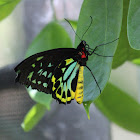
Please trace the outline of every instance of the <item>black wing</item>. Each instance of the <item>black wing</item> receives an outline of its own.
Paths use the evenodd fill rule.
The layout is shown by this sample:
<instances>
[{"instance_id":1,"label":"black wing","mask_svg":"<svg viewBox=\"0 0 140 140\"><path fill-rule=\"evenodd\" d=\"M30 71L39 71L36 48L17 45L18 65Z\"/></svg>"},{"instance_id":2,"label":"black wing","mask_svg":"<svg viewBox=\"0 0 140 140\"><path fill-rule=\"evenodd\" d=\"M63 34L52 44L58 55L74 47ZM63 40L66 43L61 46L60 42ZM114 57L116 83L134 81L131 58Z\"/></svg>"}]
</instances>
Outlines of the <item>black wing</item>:
<instances>
[{"instance_id":1,"label":"black wing","mask_svg":"<svg viewBox=\"0 0 140 140\"><path fill-rule=\"evenodd\" d=\"M29 57L23 61L18 65L14 69L17 74L16 81L28 87L31 86L32 89L36 89L39 91L40 91L51 94L50 86L49 88L50 80L55 70L58 66L63 61L67 58L69 58L75 56L76 52L77 52L76 49L72 48L58 48L60 49L55 49L38 53L33 55Z\"/></svg>"}]
</instances>

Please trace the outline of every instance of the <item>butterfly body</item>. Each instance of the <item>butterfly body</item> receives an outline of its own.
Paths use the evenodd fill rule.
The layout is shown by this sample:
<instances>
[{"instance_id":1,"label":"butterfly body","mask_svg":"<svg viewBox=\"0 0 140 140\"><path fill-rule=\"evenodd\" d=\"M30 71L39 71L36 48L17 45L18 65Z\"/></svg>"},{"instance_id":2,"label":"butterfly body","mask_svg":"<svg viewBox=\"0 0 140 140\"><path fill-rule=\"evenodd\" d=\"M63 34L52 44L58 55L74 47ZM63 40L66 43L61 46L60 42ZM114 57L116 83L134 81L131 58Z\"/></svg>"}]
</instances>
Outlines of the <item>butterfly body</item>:
<instances>
[{"instance_id":1,"label":"butterfly body","mask_svg":"<svg viewBox=\"0 0 140 140\"><path fill-rule=\"evenodd\" d=\"M36 89L39 91L44 92L48 94L52 94L53 98L59 101L59 103L65 103L63 104L69 103L75 98L77 102L77 103L81 104L83 100L83 83L84 79L83 78L83 74L84 66L86 66L86 62L88 59L88 52L85 47L86 43L85 41L81 41L81 42L76 49L72 48L60 48L46 51L35 54L29 57L23 61L15 68L15 72L17 73L16 82L18 82L28 87L31 86L32 89Z\"/></svg>"}]
</instances>

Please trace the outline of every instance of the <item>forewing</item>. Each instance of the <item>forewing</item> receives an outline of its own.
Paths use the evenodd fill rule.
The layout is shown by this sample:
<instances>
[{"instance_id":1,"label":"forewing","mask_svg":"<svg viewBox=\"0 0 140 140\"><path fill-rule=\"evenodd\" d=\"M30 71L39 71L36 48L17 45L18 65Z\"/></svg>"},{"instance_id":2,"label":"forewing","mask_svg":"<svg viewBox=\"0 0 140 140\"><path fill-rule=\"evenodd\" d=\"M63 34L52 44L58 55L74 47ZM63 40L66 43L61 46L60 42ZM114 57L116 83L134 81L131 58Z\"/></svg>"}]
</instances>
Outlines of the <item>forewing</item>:
<instances>
[{"instance_id":1,"label":"forewing","mask_svg":"<svg viewBox=\"0 0 140 140\"><path fill-rule=\"evenodd\" d=\"M68 57L70 57L75 54L75 49L71 48L59 48L61 49L56 49L38 53L29 57L23 61L15 68L15 72L17 73L16 82L23 84L28 87L31 86L31 88L36 89L39 91L52 94L51 93L50 86L50 82L52 78L52 75L54 75L54 73L59 64L60 64Z\"/></svg>"}]
</instances>

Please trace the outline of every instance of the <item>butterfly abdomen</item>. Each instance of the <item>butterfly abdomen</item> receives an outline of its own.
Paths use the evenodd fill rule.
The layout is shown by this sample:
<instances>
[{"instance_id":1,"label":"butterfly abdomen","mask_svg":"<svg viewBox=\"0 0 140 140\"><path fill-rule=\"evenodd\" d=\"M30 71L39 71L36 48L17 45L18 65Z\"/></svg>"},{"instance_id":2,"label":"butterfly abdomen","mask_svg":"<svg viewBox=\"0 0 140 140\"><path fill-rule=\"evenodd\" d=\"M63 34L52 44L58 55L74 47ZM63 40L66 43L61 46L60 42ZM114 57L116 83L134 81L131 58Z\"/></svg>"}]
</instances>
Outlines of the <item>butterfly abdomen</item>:
<instances>
[{"instance_id":1,"label":"butterfly abdomen","mask_svg":"<svg viewBox=\"0 0 140 140\"><path fill-rule=\"evenodd\" d=\"M77 102L77 103L81 104L83 101L83 97L84 83L84 79L83 74L84 66L80 66L79 71L78 77L76 90L75 95L75 99Z\"/></svg>"}]
</instances>

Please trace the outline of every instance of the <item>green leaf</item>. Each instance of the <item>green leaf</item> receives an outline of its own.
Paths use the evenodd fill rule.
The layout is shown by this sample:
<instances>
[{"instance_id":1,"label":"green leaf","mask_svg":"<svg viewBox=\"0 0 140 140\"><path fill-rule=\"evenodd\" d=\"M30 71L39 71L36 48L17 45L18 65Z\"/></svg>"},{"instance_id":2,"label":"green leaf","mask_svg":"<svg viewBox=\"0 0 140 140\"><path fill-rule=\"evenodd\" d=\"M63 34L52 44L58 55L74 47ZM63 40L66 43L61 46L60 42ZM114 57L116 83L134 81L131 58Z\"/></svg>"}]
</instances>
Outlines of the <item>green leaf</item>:
<instances>
[{"instance_id":1,"label":"green leaf","mask_svg":"<svg viewBox=\"0 0 140 140\"><path fill-rule=\"evenodd\" d=\"M138 103L131 97L129 95L118 88L111 84L108 84L99 98L95 101L95 105L112 121L124 128L134 132L136 133L140 133L140 104Z\"/></svg>"},{"instance_id":2,"label":"green leaf","mask_svg":"<svg viewBox=\"0 0 140 140\"><path fill-rule=\"evenodd\" d=\"M24 130L24 131L28 132L29 131L34 127L35 127L35 126L41 119L45 113L46 111L46 107L40 104L37 104L33 106L29 111L25 117L23 123L21 125Z\"/></svg>"},{"instance_id":3,"label":"green leaf","mask_svg":"<svg viewBox=\"0 0 140 140\"><path fill-rule=\"evenodd\" d=\"M72 48L72 42L68 34L63 27L55 22L53 22L44 27L42 31L40 33L33 41L31 45L30 45L26 54L26 57L28 57L36 53L52 49L59 48Z\"/></svg>"},{"instance_id":4,"label":"green leaf","mask_svg":"<svg viewBox=\"0 0 140 140\"><path fill-rule=\"evenodd\" d=\"M126 61L130 61L136 58L139 58L140 56L140 51L137 51L131 48L128 41L127 32L127 19L129 4L129 0L124 0L123 3L123 17L121 31L119 39L119 43L118 44L117 49L113 58L113 63L112 68L116 68L118 67Z\"/></svg>"},{"instance_id":5,"label":"green leaf","mask_svg":"<svg viewBox=\"0 0 140 140\"><path fill-rule=\"evenodd\" d=\"M81 37L85 32L88 28L91 22L90 16L92 16L93 20L93 22L91 26L87 32L82 39L86 41L89 46L93 49L98 45L109 42L119 37L121 26L122 17L123 1L121 0L118 1L114 0L101 0L103 1L97 0L85 0L83 3L81 10L77 28L77 34ZM112 62L112 58L110 57L106 58L104 57L100 57L94 54L91 56L89 56L87 64L89 66L98 82L99 86L103 92L104 87L105 87L110 75L111 68ZM84 71L85 75L84 86L84 101L90 101L94 100L98 97L100 93L96 83L92 76L90 72L85 67ZM96 52L97 53L101 55L112 56L113 56L117 46L118 41L115 42L104 46L100 46ZM76 39L75 46L76 48L80 42L80 41L76 35Z\"/></svg>"},{"instance_id":6,"label":"green leaf","mask_svg":"<svg viewBox=\"0 0 140 140\"><path fill-rule=\"evenodd\" d=\"M92 102L90 101L86 102L83 102L84 107L88 118L90 121L89 109Z\"/></svg>"},{"instance_id":7,"label":"green leaf","mask_svg":"<svg viewBox=\"0 0 140 140\"><path fill-rule=\"evenodd\" d=\"M20 1L21 0L0 0L0 21L7 17L14 9L16 6Z\"/></svg>"},{"instance_id":8,"label":"green leaf","mask_svg":"<svg viewBox=\"0 0 140 140\"><path fill-rule=\"evenodd\" d=\"M129 42L131 47L135 49L140 50L140 0L130 0L129 8L128 17L128 21L127 19L128 23L128 27L127 25L128 29L128 36Z\"/></svg>"},{"instance_id":9,"label":"green leaf","mask_svg":"<svg viewBox=\"0 0 140 140\"><path fill-rule=\"evenodd\" d=\"M32 99L38 103L42 104L43 105L49 110L50 110L50 105L52 101L52 95L50 94L45 94L42 92L38 92L37 90L33 90L30 88L27 89L29 94Z\"/></svg>"}]
</instances>

